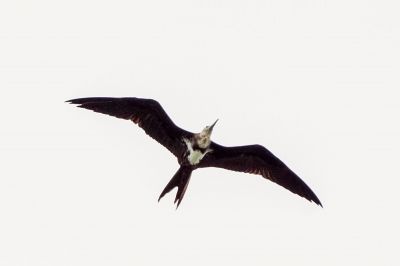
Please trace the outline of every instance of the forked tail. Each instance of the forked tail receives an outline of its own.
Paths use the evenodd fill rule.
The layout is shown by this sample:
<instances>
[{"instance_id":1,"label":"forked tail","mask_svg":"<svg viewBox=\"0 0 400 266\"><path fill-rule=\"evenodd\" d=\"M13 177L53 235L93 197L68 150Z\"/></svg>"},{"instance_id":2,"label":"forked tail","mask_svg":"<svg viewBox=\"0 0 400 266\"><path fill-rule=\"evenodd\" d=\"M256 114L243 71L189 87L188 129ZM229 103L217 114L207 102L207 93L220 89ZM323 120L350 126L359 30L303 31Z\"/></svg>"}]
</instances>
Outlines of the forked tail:
<instances>
[{"instance_id":1,"label":"forked tail","mask_svg":"<svg viewBox=\"0 0 400 266\"><path fill-rule=\"evenodd\" d=\"M189 182L190 180L191 175L192 171L192 168L187 166L181 166L166 186L160 195L158 201L166 194L176 187L178 187L178 190L175 199L174 203L177 203L177 207L179 206L183 198Z\"/></svg>"}]
</instances>

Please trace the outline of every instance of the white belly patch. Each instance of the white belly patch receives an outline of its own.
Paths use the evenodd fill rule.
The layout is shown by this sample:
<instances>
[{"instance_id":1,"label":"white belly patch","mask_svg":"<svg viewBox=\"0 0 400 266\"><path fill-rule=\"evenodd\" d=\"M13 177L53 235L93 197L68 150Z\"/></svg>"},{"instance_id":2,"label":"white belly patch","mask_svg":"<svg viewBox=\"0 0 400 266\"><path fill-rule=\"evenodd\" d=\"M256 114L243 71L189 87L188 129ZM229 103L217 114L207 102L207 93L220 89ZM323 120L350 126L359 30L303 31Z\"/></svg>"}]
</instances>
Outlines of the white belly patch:
<instances>
[{"instance_id":1,"label":"white belly patch","mask_svg":"<svg viewBox=\"0 0 400 266\"><path fill-rule=\"evenodd\" d=\"M191 151L188 157L189 162L191 165L195 165L198 164L205 155L207 152L204 153L204 154L200 151L196 150L192 150L194 151Z\"/></svg>"},{"instance_id":2,"label":"white belly patch","mask_svg":"<svg viewBox=\"0 0 400 266\"><path fill-rule=\"evenodd\" d=\"M199 163L207 153L212 151L211 149L207 149L203 154L202 152L198 150L194 150L191 143L188 139L184 138L183 141L184 141L186 145L188 150L189 150L189 154L187 158L188 160L191 165L195 165Z\"/></svg>"}]
</instances>

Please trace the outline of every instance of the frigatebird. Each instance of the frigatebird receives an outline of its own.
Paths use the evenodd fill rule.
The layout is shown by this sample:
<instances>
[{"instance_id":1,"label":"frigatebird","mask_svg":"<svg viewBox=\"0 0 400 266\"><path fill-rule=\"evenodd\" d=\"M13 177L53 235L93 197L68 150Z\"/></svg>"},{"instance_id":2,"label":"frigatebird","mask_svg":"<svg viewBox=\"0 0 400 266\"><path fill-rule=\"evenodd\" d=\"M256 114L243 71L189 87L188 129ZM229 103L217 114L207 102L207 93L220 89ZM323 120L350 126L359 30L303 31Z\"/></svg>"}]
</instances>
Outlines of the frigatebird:
<instances>
[{"instance_id":1,"label":"frigatebird","mask_svg":"<svg viewBox=\"0 0 400 266\"><path fill-rule=\"evenodd\" d=\"M144 130L148 135L167 148L172 154L176 156L180 167L161 193L158 200L176 187L178 188L174 202L179 206L183 198L189 182L192 171L199 168L214 167L260 175L280 185L294 193L323 207L320 201L312 190L291 170L279 159L263 146L257 145L226 147L213 142L210 138L218 119L211 125L206 127L199 133L193 133L176 126L159 103L155 100L130 97L126 98L94 97L68 100L67 102L74 104L78 107L132 121Z\"/></svg>"}]
</instances>

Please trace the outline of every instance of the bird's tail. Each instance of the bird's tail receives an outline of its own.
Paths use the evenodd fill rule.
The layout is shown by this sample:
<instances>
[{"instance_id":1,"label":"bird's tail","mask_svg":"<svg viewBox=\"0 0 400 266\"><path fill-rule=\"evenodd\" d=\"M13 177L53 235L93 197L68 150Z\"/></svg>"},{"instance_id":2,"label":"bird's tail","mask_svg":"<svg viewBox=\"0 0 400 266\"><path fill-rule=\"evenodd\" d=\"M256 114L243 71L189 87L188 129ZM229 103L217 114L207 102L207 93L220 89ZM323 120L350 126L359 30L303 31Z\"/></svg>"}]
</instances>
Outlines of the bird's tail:
<instances>
[{"instance_id":1,"label":"bird's tail","mask_svg":"<svg viewBox=\"0 0 400 266\"><path fill-rule=\"evenodd\" d=\"M189 182L190 180L191 175L192 171L192 168L187 166L181 166L166 186L160 195L158 201L166 194L176 187L178 187L178 190L175 199L174 203L177 203L177 207L179 206L183 198Z\"/></svg>"}]
</instances>

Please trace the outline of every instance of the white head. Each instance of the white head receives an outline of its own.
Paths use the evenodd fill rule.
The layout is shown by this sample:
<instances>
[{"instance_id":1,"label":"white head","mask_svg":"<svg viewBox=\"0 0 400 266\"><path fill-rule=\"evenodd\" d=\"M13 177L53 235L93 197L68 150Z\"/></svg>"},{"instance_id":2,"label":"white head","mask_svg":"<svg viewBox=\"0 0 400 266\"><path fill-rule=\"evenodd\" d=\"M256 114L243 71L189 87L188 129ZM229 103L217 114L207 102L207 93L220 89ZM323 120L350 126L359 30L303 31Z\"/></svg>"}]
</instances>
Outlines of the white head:
<instances>
[{"instance_id":1,"label":"white head","mask_svg":"<svg viewBox=\"0 0 400 266\"><path fill-rule=\"evenodd\" d=\"M210 139L213 129L215 125L218 121L218 119L210 126L206 126L196 137L197 144L202 148L206 148L210 145L211 141Z\"/></svg>"}]
</instances>

